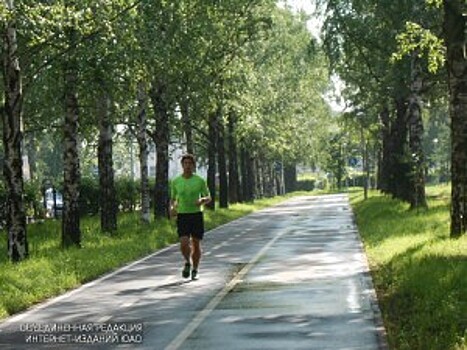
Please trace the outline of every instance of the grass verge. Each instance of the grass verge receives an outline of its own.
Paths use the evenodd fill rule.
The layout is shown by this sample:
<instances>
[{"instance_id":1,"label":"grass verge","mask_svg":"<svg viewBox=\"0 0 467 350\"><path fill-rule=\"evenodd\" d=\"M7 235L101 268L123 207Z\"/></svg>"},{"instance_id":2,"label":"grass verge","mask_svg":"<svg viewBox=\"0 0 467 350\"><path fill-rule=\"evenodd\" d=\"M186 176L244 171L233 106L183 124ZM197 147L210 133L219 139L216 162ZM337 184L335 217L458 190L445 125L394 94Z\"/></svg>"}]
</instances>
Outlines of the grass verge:
<instances>
[{"instance_id":1,"label":"grass verge","mask_svg":"<svg viewBox=\"0 0 467 350\"><path fill-rule=\"evenodd\" d=\"M350 194L359 230L363 239L388 336L390 349L452 350L467 349L467 235L457 239L449 239L449 188L445 186L427 187L428 210L410 210L408 205L375 192L370 193L369 199L364 201L361 192Z\"/></svg>"},{"instance_id":2,"label":"grass verge","mask_svg":"<svg viewBox=\"0 0 467 350\"><path fill-rule=\"evenodd\" d=\"M118 216L118 231L111 236L101 232L99 217L84 217L81 222L82 238L82 249L72 248L65 250L60 249L61 235L60 222L54 220L28 225L28 237L30 258L20 263L14 264L7 259L7 238L5 232L0 232L0 301L0 319L10 316L46 299L63 293L139 258L145 256L177 241L175 222L164 219L148 225L140 224L138 213L123 213ZM255 203L248 203L231 205L229 209L218 209L214 212L205 211L206 230L211 229L260 209L276 204L292 196L310 193L304 192L296 192L289 195L255 201Z\"/></svg>"}]
</instances>

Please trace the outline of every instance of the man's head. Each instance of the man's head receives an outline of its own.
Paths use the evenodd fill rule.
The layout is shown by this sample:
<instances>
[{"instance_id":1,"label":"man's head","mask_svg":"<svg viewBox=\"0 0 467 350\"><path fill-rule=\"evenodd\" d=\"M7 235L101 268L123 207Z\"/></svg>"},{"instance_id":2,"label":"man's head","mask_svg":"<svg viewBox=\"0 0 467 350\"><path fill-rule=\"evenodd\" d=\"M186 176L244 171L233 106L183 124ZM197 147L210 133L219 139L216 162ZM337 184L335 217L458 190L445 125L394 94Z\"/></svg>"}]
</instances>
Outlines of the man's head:
<instances>
[{"instance_id":1,"label":"man's head","mask_svg":"<svg viewBox=\"0 0 467 350\"><path fill-rule=\"evenodd\" d=\"M190 160L194 166L195 164L195 159L193 155L191 154L184 154L181 159L181 161L182 165L185 161L186 160Z\"/></svg>"},{"instance_id":2,"label":"man's head","mask_svg":"<svg viewBox=\"0 0 467 350\"><path fill-rule=\"evenodd\" d=\"M181 161L182 166L184 171L184 173L191 173L194 171L195 167L195 159L193 155L191 154L186 154L182 156Z\"/></svg>"}]
</instances>

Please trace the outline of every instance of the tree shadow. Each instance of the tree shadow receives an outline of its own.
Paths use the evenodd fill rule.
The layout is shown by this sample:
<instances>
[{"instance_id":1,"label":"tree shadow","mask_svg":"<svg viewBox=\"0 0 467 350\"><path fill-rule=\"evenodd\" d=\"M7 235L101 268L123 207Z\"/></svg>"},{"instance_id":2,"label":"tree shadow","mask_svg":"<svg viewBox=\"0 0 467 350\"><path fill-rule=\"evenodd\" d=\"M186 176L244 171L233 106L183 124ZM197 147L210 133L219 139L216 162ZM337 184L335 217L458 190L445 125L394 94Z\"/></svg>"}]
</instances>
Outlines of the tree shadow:
<instances>
[{"instance_id":1,"label":"tree shadow","mask_svg":"<svg viewBox=\"0 0 467 350\"><path fill-rule=\"evenodd\" d=\"M465 334L467 327L467 305L465 301L465 292L467 288L467 258L463 255L441 256L433 254L423 254L422 251L429 242L424 242L393 257L390 261L379 268L378 274L373 274L374 281L388 334L391 348L398 349L406 348L415 349L454 349L456 345Z\"/></svg>"}]
</instances>

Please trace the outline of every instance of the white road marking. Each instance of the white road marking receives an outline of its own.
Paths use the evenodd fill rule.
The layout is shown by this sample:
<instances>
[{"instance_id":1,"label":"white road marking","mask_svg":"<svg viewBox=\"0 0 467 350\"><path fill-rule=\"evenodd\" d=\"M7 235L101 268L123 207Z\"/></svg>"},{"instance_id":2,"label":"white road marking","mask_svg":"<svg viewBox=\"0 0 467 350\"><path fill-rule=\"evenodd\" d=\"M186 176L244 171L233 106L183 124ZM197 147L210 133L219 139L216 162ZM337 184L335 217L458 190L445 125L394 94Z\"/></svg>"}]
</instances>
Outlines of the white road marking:
<instances>
[{"instance_id":1,"label":"white road marking","mask_svg":"<svg viewBox=\"0 0 467 350\"><path fill-rule=\"evenodd\" d=\"M98 319L97 322L98 323L106 323L109 319L110 321L111 317L110 315L105 315L107 316L104 316Z\"/></svg>"},{"instance_id":2,"label":"white road marking","mask_svg":"<svg viewBox=\"0 0 467 350\"><path fill-rule=\"evenodd\" d=\"M217 306L222 300L237 284L242 282L244 277L271 246L288 231L285 229L281 231L272 239L248 262L229 283L226 284L224 288L213 297L206 307L197 314L191 321L165 349L166 350L177 350L185 341L199 326L206 318Z\"/></svg>"}]
</instances>

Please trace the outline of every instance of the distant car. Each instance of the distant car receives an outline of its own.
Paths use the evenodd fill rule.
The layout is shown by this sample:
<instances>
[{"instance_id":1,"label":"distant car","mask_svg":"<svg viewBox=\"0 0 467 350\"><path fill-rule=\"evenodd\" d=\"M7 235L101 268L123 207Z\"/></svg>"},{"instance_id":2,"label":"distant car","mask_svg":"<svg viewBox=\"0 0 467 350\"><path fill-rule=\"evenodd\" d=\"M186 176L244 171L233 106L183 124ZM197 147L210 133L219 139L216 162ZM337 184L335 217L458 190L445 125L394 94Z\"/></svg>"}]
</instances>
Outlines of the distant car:
<instances>
[{"instance_id":1,"label":"distant car","mask_svg":"<svg viewBox=\"0 0 467 350\"><path fill-rule=\"evenodd\" d=\"M55 212L57 216L61 215L63 211L63 198L62 194L58 191L56 189L55 194L55 211L54 208L54 198L53 189L49 188L45 190L45 200L44 200L46 212L47 217L55 217Z\"/></svg>"}]
</instances>

